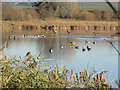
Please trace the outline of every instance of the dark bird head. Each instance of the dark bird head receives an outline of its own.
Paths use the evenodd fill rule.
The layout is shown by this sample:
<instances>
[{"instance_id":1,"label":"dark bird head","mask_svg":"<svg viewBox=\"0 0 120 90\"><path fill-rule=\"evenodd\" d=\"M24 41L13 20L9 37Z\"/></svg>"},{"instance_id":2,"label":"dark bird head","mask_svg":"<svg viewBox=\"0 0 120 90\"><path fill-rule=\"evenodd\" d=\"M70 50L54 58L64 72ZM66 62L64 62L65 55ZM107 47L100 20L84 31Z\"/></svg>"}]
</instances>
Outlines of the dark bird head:
<instances>
[{"instance_id":1,"label":"dark bird head","mask_svg":"<svg viewBox=\"0 0 120 90\"><path fill-rule=\"evenodd\" d=\"M82 48L82 52L84 52L86 50L83 46Z\"/></svg>"},{"instance_id":2,"label":"dark bird head","mask_svg":"<svg viewBox=\"0 0 120 90\"><path fill-rule=\"evenodd\" d=\"M25 55L28 56L32 53L30 52L29 52Z\"/></svg>"},{"instance_id":3,"label":"dark bird head","mask_svg":"<svg viewBox=\"0 0 120 90\"><path fill-rule=\"evenodd\" d=\"M96 44L96 42L93 42L93 44Z\"/></svg>"},{"instance_id":4,"label":"dark bird head","mask_svg":"<svg viewBox=\"0 0 120 90\"><path fill-rule=\"evenodd\" d=\"M79 49L81 47L79 46L75 46L75 49Z\"/></svg>"}]
</instances>

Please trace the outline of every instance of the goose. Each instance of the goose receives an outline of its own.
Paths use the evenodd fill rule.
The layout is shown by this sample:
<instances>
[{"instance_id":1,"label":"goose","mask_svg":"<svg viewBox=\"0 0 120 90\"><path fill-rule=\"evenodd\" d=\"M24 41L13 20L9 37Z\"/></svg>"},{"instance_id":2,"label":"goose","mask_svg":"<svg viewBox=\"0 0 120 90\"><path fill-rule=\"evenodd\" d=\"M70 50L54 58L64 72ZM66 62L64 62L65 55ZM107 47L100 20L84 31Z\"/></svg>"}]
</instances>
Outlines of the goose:
<instances>
[{"instance_id":1,"label":"goose","mask_svg":"<svg viewBox=\"0 0 120 90\"><path fill-rule=\"evenodd\" d=\"M75 46L75 49L80 49L80 46Z\"/></svg>"},{"instance_id":2,"label":"goose","mask_svg":"<svg viewBox=\"0 0 120 90\"><path fill-rule=\"evenodd\" d=\"M65 47L62 45L59 47L62 49Z\"/></svg>"},{"instance_id":3,"label":"goose","mask_svg":"<svg viewBox=\"0 0 120 90\"><path fill-rule=\"evenodd\" d=\"M87 46L87 50L90 51L91 49L91 47Z\"/></svg>"},{"instance_id":4,"label":"goose","mask_svg":"<svg viewBox=\"0 0 120 90\"><path fill-rule=\"evenodd\" d=\"M68 29L67 32L69 35L71 33Z\"/></svg>"},{"instance_id":5,"label":"goose","mask_svg":"<svg viewBox=\"0 0 120 90\"><path fill-rule=\"evenodd\" d=\"M56 34L57 34L57 31L55 30L52 31Z\"/></svg>"},{"instance_id":6,"label":"goose","mask_svg":"<svg viewBox=\"0 0 120 90\"><path fill-rule=\"evenodd\" d=\"M14 40L16 40L17 39L14 35Z\"/></svg>"},{"instance_id":7,"label":"goose","mask_svg":"<svg viewBox=\"0 0 120 90\"><path fill-rule=\"evenodd\" d=\"M51 49L50 47L49 52L52 53L53 51L52 47Z\"/></svg>"},{"instance_id":8,"label":"goose","mask_svg":"<svg viewBox=\"0 0 120 90\"><path fill-rule=\"evenodd\" d=\"M32 53L30 52L29 52L25 55L28 56Z\"/></svg>"},{"instance_id":9,"label":"goose","mask_svg":"<svg viewBox=\"0 0 120 90\"><path fill-rule=\"evenodd\" d=\"M11 39L11 36L8 36L9 39Z\"/></svg>"},{"instance_id":10,"label":"goose","mask_svg":"<svg viewBox=\"0 0 120 90\"><path fill-rule=\"evenodd\" d=\"M86 39L84 43L85 44L91 43L90 42L89 43Z\"/></svg>"},{"instance_id":11,"label":"goose","mask_svg":"<svg viewBox=\"0 0 120 90\"><path fill-rule=\"evenodd\" d=\"M86 51L86 50L83 46L82 48L82 52Z\"/></svg>"},{"instance_id":12,"label":"goose","mask_svg":"<svg viewBox=\"0 0 120 90\"><path fill-rule=\"evenodd\" d=\"M40 36L42 37L47 37L44 35L44 34Z\"/></svg>"},{"instance_id":13,"label":"goose","mask_svg":"<svg viewBox=\"0 0 120 90\"><path fill-rule=\"evenodd\" d=\"M93 43L94 44L96 44L95 40Z\"/></svg>"}]
</instances>

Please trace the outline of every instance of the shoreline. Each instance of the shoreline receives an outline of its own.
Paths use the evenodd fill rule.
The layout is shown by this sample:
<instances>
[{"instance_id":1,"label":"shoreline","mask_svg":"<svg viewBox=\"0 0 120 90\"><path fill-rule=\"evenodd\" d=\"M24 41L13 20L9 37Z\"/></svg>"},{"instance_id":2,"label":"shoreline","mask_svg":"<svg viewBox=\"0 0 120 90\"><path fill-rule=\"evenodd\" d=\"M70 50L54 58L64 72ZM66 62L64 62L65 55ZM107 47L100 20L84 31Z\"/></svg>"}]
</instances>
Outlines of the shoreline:
<instances>
[{"instance_id":1,"label":"shoreline","mask_svg":"<svg viewBox=\"0 0 120 90\"><path fill-rule=\"evenodd\" d=\"M53 19L41 20L36 19L38 20L22 21L2 21L2 34L5 35L21 35L25 34L32 35L40 34L44 34L48 36L55 35L68 35L68 32L69 30L70 32L69 36L70 35L74 35L87 36L106 36L119 37L119 35L117 33L119 29L119 26L117 29L118 23L117 21L81 21L77 20L61 19L57 19L51 20ZM72 31L70 27L70 26L74 26L74 28ZM49 27L46 29L44 29L45 25L46 25ZM54 28L48 28L50 27L48 26L53 26L54 24ZM101 27L97 28L97 26L98 25ZM90 29L87 27L91 26L91 28ZM54 33L55 30L58 33ZM23 27L24 24L24 29ZM43 28L41 28L42 26ZM116 27L113 27L114 26Z\"/></svg>"}]
</instances>

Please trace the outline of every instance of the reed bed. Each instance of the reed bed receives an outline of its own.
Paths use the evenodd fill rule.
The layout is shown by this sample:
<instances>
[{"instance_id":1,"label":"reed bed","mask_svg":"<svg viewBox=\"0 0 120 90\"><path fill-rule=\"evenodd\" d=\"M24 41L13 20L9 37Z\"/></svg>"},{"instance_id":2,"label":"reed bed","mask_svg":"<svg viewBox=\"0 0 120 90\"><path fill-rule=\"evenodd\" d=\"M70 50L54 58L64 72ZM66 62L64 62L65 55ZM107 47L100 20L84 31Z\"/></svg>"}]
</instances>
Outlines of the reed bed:
<instances>
[{"instance_id":1,"label":"reed bed","mask_svg":"<svg viewBox=\"0 0 120 90\"><path fill-rule=\"evenodd\" d=\"M91 89L106 88L112 88L112 86L108 84L106 78L102 76L109 71L103 71L99 73L95 71L90 73L89 74L88 70L81 71L78 73L74 73L74 71L72 70L68 71L70 70L64 69L66 68L62 66L60 70L57 65L55 67L51 67L47 66L43 63L45 59L45 57L39 57L41 56L35 57L34 57L31 55L30 55L23 57L12 57L7 55L3 52L2 51L1 58L0 62L2 66L1 68L2 76L2 88L87 88ZM118 85L120 84L116 81L118 84Z\"/></svg>"}]
</instances>

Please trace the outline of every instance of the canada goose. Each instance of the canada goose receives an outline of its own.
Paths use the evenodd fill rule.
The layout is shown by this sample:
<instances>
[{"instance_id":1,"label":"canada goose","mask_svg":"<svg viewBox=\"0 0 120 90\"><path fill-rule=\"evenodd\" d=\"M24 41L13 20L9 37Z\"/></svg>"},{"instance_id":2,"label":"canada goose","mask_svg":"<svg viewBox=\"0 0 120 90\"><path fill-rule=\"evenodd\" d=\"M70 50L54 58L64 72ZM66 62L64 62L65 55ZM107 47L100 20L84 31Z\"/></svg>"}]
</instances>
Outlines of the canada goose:
<instances>
[{"instance_id":1,"label":"canada goose","mask_svg":"<svg viewBox=\"0 0 120 90\"><path fill-rule=\"evenodd\" d=\"M51 49L50 47L49 52L52 53L53 51L52 47Z\"/></svg>"},{"instance_id":2,"label":"canada goose","mask_svg":"<svg viewBox=\"0 0 120 90\"><path fill-rule=\"evenodd\" d=\"M11 36L8 36L8 39L11 39Z\"/></svg>"},{"instance_id":3,"label":"canada goose","mask_svg":"<svg viewBox=\"0 0 120 90\"><path fill-rule=\"evenodd\" d=\"M84 43L85 45L89 43L91 42L88 42L86 39Z\"/></svg>"},{"instance_id":4,"label":"canada goose","mask_svg":"<svg viewBox=\"0 0 120 90\"><path fill-rule=\"evenodd\" d=\"M59 47L62 49L65 47L62 45Z\"/></svg>"},{"instance_id":5,"label":"canada goose","mask_svg":"<svg viewBox=\"0 0 120 90\"><path fill-rule=\"evenodd\" d=\"M96 44L95 40L93 43L94 44Z\"/></svg>"},{"instance_id":6,"label":"canada goose","mask_svg":"<svg viewBox=\"0 0 120 90\"><path fill-rule=\"evenodd\" d=\"M47 37L44 35L44 34L40 36L42 37Z\"/></svg>"},{"instance_id":7,"label":"canada goose","mask_svg":"<svg viewBox=\"0 0 120 90\"><path fill-rule=\"evenodd\" d=\"M55 30L53 30L54 34L57 34L57 31Z\"/></svg>"},{"instance_id":8,"label":"canada goose","mask_svg":"<svg viewBox=\"0 0 120 90\"><path fill-rule=\"evenodd\" d=\"M91 47L87 46L87 50L90 51L91 49Z\"/></svg>"},{"instance_id":9,"label":"canada goose","mask_svg":"<svg viewBox=\"0 0 120 90\"><path fill-rule=\"evenodd\" d=\"M75 49L80 49L80 46L75 46Z\"/></svg>"},{"instance_id":10,"label":"canada goose","mask_svg":"<svg viewBox=\"0 0 120 90\"><path fill-rule=\"evenodd\" d=\"M32 53L30 52L29 52L25 55L28 56Z\"/></svg>"},{"instance_id":11,"label":"canada goose","mask_svg":"<svg viewBox=\"0 0 120 90\"><path fill-rule=\"evenodd\" d=\"M71 33L68 29L67 32L69 35Z\"/></svg>"},{"instance_id":12,"label":"canada goose","mask_svg":"<svg viewBox=\"0 0 120 90\"><path fill-rule=\"evenodd\" d=\"M14 40L16 40L17 39L14 35Z\"/></svg>"},{"instance_id":13,"label":"canada goose","mask_svg":"<svg viewBox=\"0 0 120 90\"><path fill-rule=\"evenodd\" d=\"M86 51L86 50L83 46L82 48L82 52Z\"/></svg>"}]
</instances>

